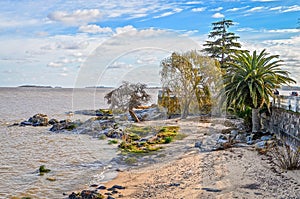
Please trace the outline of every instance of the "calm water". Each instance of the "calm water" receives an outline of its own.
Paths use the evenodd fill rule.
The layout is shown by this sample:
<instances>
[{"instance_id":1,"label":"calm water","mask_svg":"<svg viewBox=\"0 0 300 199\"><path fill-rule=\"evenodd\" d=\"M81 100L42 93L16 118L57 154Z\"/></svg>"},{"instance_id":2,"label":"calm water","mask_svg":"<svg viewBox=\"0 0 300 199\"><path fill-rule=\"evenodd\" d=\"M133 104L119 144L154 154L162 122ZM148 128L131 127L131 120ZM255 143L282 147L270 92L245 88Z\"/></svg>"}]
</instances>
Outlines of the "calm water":
<instances>
[{"instance_id":1,"label":"calm water","mask_svg":"<svg viewBox=\"0 0 300 199\"><path fill-rule=\"evenodd\" d=\"M0 88L0 186L0 198L5 198L27 196L34 198L66 198L62 194L77 190L94 183L101 183L105 175L102 174L110 168L109 161L117 155L116 146L108 145L106 141L97 140L87 135L66 134L58 134L50 132L48 127L17 127L19 126L8 127L8 124L25 120L37 113L42 113L46 114L51 118L66 119L66 118L86 120L89 117L77 115L72 116L65 114L70 111L88 109L103 108L107 107L103 98L108 89L76 89L78 90L58 88L54 89L42 88ZM44 165L52 171L44 176L39 176L37 171L40 165ZM57 181L50 181L46 179L48 177L55 178Z\"/></svg>"}]
</instances>

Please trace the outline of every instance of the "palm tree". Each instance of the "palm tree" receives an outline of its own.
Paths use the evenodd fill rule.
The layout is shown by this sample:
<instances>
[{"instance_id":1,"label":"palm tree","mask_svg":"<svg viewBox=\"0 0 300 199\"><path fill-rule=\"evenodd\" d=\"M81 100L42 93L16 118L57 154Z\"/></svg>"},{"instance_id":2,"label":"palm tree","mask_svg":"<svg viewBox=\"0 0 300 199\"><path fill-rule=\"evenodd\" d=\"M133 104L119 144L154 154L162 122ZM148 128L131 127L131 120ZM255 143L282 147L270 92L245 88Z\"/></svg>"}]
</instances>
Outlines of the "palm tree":
<instances>
[{"instance_id":1,"label":"palm tree","mask_svg":"<svg viewBox=\"0 0 300 199\"><path fill-rule=\"evenodd\" d=\"M264 49L260 54L254 51L252 55L247 51L239 52L231 57L232 62L228 62L228 69L224 78L224 89L227 105L227 106L240 107L245 107L247 106L252 108L252 132L259 132L261 129L259 117L259 111L265 104L269 109L270 103L269 97L273 95L274 89L279 88L281 85L289 83L297 83L293 79L289 77L289 72L279 69L283 61L279 59L279 55L269 55Z\"/></svg>"}]
</instances>

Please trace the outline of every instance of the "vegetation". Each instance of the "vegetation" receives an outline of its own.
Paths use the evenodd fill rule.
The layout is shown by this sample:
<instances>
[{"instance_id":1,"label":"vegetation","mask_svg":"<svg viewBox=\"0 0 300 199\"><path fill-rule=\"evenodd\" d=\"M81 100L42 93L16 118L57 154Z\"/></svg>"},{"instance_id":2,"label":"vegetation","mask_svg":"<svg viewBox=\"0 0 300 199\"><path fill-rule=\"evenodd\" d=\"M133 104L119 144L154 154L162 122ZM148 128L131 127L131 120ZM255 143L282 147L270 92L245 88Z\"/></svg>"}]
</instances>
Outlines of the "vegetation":
<instances>
[{"instance_id":1,"label":"vegetation","mask_svg":"<svg viewBox=\"0 0 300 199\"><path fill-rule=\"evenodd\" d=\"M118 144L118 140L112 139L113 140L109 140L108 143L109 144Z\"/></svg>"},{"instance_id":2,"label":"vegetation","mask_svg":"<svg viewBox=\"0 0 300 199\"><path fill-rule=\"evenodd\" d=\"M137 163L137 158L133 157L129 157L125 159L125 163L129 165L133 165L133 164Z\"/></svg>"},{"instance_id":3,"label":"vegetation","mask_svg":"<svg viewBox=\"0 0 300 199\"><path fill-rule=\"evenodd\" d=\"M270 153L275 160L274 163L282 169L287 170L295 170L300 169L300 147L297 148L299 149L292 149L292 147L288 144L287 144L286 140L282 140L285 142L281 145L283 146L278 145L278 144L270 150Z\"/></svg>"},{"instance_id":4,"label":"vegetation","mask_svg":"<svg viewBox=\"0 0 300 199\"><path fill-rule=\"evenodd\" d=\"M190 51L185 53L181 54L175 52L169 57L162 60L161 65L162 69L160 73L161 75L162 86L168 90L177 97L180 106L181 112L181 117L186 118L189 114L191 109L199 111L201 107L207 106L211 106L211 91L214 87L216 81L220 76L220 69L217 63L213 59L199 55L196 51ZM195 105L194 107L191 105Z\"/></svg>"},{"instance_id":5,"label":"vegetation","mask_svg":"<svg viewBox=\"0 0 300 199\"><path fill-rule=\"evenodd\" d=\"M117 88L106 94L104 98L106 99L108 104L110 104L110 109L111 109L116 112L122 112L129 111L130 114L137 123L139 120L136 116L132 110L140 106L144 103L147 103L150 99L150 95L146 93L145 89L147 85L138 83L136 84L132 84L128 82L123 82L122 85Z\"/></svg>"},{"instance_id":6,"label":"vegetation","mask_svg":"<svg viewBox=\"0 0 300 199\"><path fill-rule=\"evenodd\" d=\"M40 175L44 175L46 173L50 172L51 170L46 168L45 165L41 165L39 168L39 171Z\"/></svg>"},{"instance_id":7,"label":"vegetation","mask_svg":"<svg viewBox=\"0 0 300 199\"><path fill-rule=\"evenodd\" d=\"M146 93L145 89L147 85L138 83L136 84L132 84L128 82L123 82L122 85L105 95L105 98L110 106L112 110L116 110L127 111L142 105L143 103L147 103L150 99L150 95Z\"/></svg>"},{"instance_id":8,"label":"vegetation","mask_svg":"<svg viewBox=\"0 0 300 199\"><path fill-rule=\"evenodd\" d=\"M211 57L217 59L220 63L222 68L223 68L227 65L224 64L230 60L230 55L234 54L239 51L240 47L241 49L241 44L236 41L240 38L240 37L231 32L227 32L229 27L234 25L234 24L232 20L227 20L223 19L223 20L213 23L212 24L213 27L211 32L209 33L208 38L215 39L212 41L207 41L205 42L203 51L208 53Z\"/></svg>"},{"instance_id":9,"label":"vegetation","mask_svg":"<svg viewBox=\"0 0 300 199\"><path fill-rule=\"evenodd\" d=\"M279 69L283 61L278 59L279 55L270 55L264 50L258 54L255 50L251 56L249 52L243 51L231 56L232 61L227 63L228 67L228 71L224 76L224 89L227 106L236 109L244 110L249 106L252 110L252 132L259 132L261 129L259 117L259 112L265 104L268 108L270 105L270 101L269 97L273 95L273 91L281 85L291 83L295 83L295 81L289 77L289 72Z\"/></svg>"},{"instance_id":10,"label":"vegetation","mask_svg":"<svg viewBox=\"0 0 300 199\"><path fill-rule=\"evenodd\" d=\"M161 144L167 144L173 141L179 134L178 132L179 128L178 126L165 126L167 127L162 127L154 134L149 137L144 139L138 136L137 134L133 133L127 134L127 135L123 137L123 140L118 147L128 152L137 153L147 153L152 151L156 151L162 148ZM183 138L183 136L180 137Z\"/></svg>"}]
</instances>

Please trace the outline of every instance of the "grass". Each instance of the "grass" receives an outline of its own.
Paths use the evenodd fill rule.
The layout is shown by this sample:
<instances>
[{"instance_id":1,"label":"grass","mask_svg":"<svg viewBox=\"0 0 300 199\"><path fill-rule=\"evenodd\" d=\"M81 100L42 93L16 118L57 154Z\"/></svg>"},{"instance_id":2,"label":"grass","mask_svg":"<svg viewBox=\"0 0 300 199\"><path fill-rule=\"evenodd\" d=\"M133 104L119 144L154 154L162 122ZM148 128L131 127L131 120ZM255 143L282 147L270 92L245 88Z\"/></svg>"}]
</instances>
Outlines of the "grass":
<instances>
[{"instance_id":1,"label":"grass","mask_svg":"<svg viewBox=\"0 0 300 199\"><path fill-rule=\"evenodd\" d=\"M134 125L131 126L124 131L136 134L142 137L144 137L148 135L150 135L148 134L154 131L154 128L149 126L143 127L138 126Z\"/></svg>"},{"instance_id":2,"label":"grass","mask_svg":"<svg viewBox=\"0 0 300 199\"><path fill-rule=\"evenodd\" d=\"M103 140L107 139L107 136L105 134L101 134L98 138L99 140Z\"/></svg>"},{"instance_id":3,"label":"grass","mask_svg":"<svg viewBox=\"0 0 300 199\"><path fill-rule=\"evenodd\" d=\"M118 144L118 140L113 139L111 140L110 141L109 139L108 144L112 145L110 144Z\"/></svg>"},{"instance_id":4,"label":"grass","mask_svg":"<svg viewBox=\"0 0 300 199\"><path fill-rule=\"evenodd\" d=\"M133 157L129 157L125 159L125 163L129 165L133 165L133 164L137 163L137 158Z\"/></svg>"},{"instance_id":5,"label":"grass","mask_svg":"<svg viewBox=\"0 0 300 199\"><path fill-rule=\"evenodd\" d=\"M274 163L279 167L284 170L299 170L300 168L300 147L296 148L298 149L293 149L288 143L287 145L284 139L283 142L282 146L281 146L278 144L275 146L269 151L271 155L274 159L275 160Z\"/></svg>"},{"instance_id":6,"label":"grass","mask_svg":"<svg viewBox=\"0 0 300 199\"><path fill-rule=\"evenodd\" d=\"M141 139L142 138L138 135L146 135L150 134L145 132L154 129L151 127L139 127L133 126L134 131L127 134L121 143L120 142L119 148L131 153L148 153L154 151L156 151L162 148L161 144L166 144L170 143L175 139L179 139L177 138L183 139L184 135L178 133L180 127L176 126L170 126L160 127L156 129L156 133L154 133L152 137L147 139L148 140L140 141ZM132 126L130 129L132 130Z\"/></svg>"}]
</instances>

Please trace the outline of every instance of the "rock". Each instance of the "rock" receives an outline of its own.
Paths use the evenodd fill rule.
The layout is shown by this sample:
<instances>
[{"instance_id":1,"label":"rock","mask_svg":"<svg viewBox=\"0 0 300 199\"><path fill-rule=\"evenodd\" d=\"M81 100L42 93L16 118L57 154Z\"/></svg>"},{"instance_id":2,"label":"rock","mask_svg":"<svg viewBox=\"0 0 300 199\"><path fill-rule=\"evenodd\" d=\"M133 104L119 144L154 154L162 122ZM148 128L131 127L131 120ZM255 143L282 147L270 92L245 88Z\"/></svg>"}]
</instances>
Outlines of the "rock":
<instances>
[{"instance_id":1,"label":"rock","mask_svg":"<svg viewBox=\"0 0 300 199\"><path fill-rule=\"evenodd\" d=\"M107 189L106 186L100 185L97 189L103 190Z\"/></svg>"},{"instance_id":2,"label":"rock","mask_svg":"<svg viewBox=\"0 0 300 199\"><path fill-rule=\"evenodd\" d=\"M19 124L22 126L30 126L28 125L32 126L33 124L33 123L28 121L24 121Z\"/></svg>"},{"instance_id":3,"label":"rock","mask_svg":"<svg viewBox=\"0 0 300 199\"><path fill-rule=\"evenodd\" d=\"M176 186L176 187L180 186L180 183L172 183L168 186Z\"/></svg>"},{"instance_id":4,"label":"rock","mask_svg":"<svg viewBox=\"0 0 300 199\"><path fill-rule=\"evenodd\" d=\"M201 141L197 141L195 144L195 148L201 148L202 144L202 142Z\"/></svg>"},{"instance_id":5,"label":"rock","mask_svg":"<svg viewBox=\"0 0 300 199\"><path fill-rule=\"evenodd\" d=\"M81 125L81 122L80 121L76 121L72 122L72 121L68 119L66 120L62 120L58 123L54 123L50 130L50 131L57 132L55 131L68 130L70 131L76 128Z\"/></svg>"},{"instance_id":6,"label":"rock","mask_svg":"<svg viewBox=\"0 0 300 199\"><path fill-rule=\"evenodd\" d=\"M266 136L262 136L260 139L260 140L265 141L271 140L273 137L272 135L268 135Z\"/></svg>"},{"instance_id":7,"label":"rock","mask_svg":"<svg viewBox=\"0 0 300 199\"><path fill-rule=\"evenodd\" d=\"M125 189L125 187L123 186L117 185L115 185L111 188L114 189Z\"/></svg>"},{"instance_id":8,"label":"rock","mask_svg":"<svg viewBox=\"0 0 300 199\"><path fill-rule=\"evenodd\" d=\"M267 144L266 143L268 142L264 141L259 141L261 142L257 142L255 145L255 148L258 149L263 149L267 147Z\"/></svg>"},{"instance_id":9,"label":"rock","mask_svg":"<svg viewBox=\"0 0 300 199\"><path fill-rule=\"evenodd\" d=\"M98 193L95 191L88 190L84 190L79 193L75 193L73 192L74 193L70 194L68 198L71 199L102 199L105 197L102 194Z\"/></svg>"},{"instance_id":10,"label":"rock","mask_svg":"<svg viewBox=\"0 0 300 199\"><path fill-rule=\"evenodd\" d=\"M250 145L254 143L253 138L253 134L252 134L246 137L246 143Z\"/></svg>"},{"instance_id":11,"label":"rock","mask_svg":"<svg viewBox=\"0 0 300 199\"><path fill-rule=\"evenodd\" d=\"M33 117L29 118L28 122L31 122L33 126L47 126L48 124L48 120L49 122L48 116L44 114L38 113L39 114L35 114Z\"/></svg>"},{"instance_id":12,"label":"rock","mask_svg":"<svg viewBox=\"0 0 300 199\"><path fill-rule=\"evenodd\" d=\"M204 190L208 192L220 192L223 190L211 188L202 188L202 190Z\"/></svg>"},{"instance_id":13,"label":"rock","mask_svg":"<svg viewBox=\"0 0 300 199\"><path fill-rule=\"evenodd\" d=\"M238 131L236 130L231 130L230 134L231 138L235 139L238 134Z\"/></svg>"},{"instance_id":14,"label":"rock","mask_svg":"<svg viewBox=\"0 0 300 199\"><path fill-rule=\"evenodd\" d=\"M50 119L48 123L51 125L53 125L57 123L58 123L60 122L56 119Z\"/></svg>"}]
</instances>

